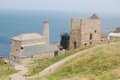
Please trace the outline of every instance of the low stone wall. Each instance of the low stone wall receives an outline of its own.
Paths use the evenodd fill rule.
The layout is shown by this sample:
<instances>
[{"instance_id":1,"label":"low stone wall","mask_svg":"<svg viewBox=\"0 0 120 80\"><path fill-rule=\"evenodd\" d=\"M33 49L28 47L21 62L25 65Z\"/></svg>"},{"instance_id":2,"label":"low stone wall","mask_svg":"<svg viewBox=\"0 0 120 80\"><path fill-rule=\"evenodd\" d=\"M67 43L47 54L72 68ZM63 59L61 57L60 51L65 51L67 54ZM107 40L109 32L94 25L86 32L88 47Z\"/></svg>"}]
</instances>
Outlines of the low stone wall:
<instances>
[{"instance_id":1,"label":"low stone wall","mask_svg":"<svg viewBox=\"0 0 120 80\"><path fill-rule=\"evenodd\" d=\"M45 53L40 53L36 55L31 56L22 58L11 55L10 56L10 60L12 60L18 63L28 63L33 60L44 59L42 60L47 59L49 59L54 57L54 52L49 52Z\"/></svg>"},{"instance_id":2,"label":"low stone wall","mask_svg":"<svg viewBox=\"0 0 120 80\"><path fill-rule=\"evenodd\" d=\"M46 53L41 53L33 56L33 58L34 60L39 59L47 59L55 57L54 56L54 52L50 52Z\"/></svg>"}]
</instances>

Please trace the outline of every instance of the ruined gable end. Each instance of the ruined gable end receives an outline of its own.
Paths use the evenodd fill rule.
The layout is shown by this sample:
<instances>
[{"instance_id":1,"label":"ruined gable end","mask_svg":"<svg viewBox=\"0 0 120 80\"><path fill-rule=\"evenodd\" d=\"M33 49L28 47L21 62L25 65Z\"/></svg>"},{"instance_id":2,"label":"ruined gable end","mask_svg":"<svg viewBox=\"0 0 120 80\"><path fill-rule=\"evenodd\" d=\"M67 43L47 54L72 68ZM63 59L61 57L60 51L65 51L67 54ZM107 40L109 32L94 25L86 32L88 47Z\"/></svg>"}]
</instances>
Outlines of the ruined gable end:
<instances>
[{"instance_id":1,"label":"ruined gable end","mask_svg":"<svg viewBox=\"0 0 120 80\"><path fill-rule=\"evenodd\" d=\"M100 18L96 13L92 15L89 19L100 19Z\"/></svg>"}]
</instances>

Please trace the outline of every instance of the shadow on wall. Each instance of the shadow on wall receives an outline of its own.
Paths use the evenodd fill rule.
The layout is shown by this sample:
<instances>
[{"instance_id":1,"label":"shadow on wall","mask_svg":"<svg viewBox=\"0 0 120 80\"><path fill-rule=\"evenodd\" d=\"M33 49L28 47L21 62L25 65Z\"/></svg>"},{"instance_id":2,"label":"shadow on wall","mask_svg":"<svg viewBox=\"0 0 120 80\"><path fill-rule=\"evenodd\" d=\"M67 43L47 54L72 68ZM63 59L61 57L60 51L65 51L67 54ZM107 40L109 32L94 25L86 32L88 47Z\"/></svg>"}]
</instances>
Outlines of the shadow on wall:
<instances>
[{"instance_id":1,"label":"shadow on wall","mask_svg":"<svg viewBox=\"0 0 120 80\"><path fill-rule=\"evenodd\" d=\"M61 35L61 40L60 44L61 48L59 49L64 49L68 50L69 48L69 40L70 36L67 32L62 34Z\"/></svg>"}]
</instances>

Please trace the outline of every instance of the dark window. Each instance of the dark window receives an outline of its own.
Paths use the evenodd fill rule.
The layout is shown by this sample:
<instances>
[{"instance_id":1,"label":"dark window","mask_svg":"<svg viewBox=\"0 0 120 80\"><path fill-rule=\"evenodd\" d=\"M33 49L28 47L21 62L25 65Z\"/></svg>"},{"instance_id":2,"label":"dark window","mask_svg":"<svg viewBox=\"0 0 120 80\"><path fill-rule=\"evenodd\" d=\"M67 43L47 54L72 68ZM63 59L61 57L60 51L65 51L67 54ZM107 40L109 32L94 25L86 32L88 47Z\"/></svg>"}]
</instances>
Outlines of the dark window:
<instances>
[{"instance_id":1,"label":"dark window","mask_svg":"<svg viewBox=\"0 0 120 80\"><path fill-rule=\"evenodd\" d=\"M92 44L92 42L89 43Z\"/></svg>"},{"instance_id":2,"label":"dark window","mask_svg":"<svg viewBox=\"0 0 120 80\"><path fill-rule=\"evenodd\" d=\"M77 47L77 44L75 40L74 42L74 49L78 48Z\"/></svg>"},{"instance_id":3,"label":"dark window","mask_svg":"<svg viewBox=\"0 0 120 80\"><path fill-rule=\"evenodd\" d=\"M58 56L58 51L55 51L54 54L54 56Z\"/></svg>"},{"instance_id":4,"label":"dark window","mask_svg":"<svg viewBox=\"0 0 120 80\"><path fill-rule=\"evenodd\" d=\"M20 48L23 49L23 47Z\"/></svg>"},{"instance_id":5,"label":"dark window","mask_svg":"<svg viewBox=\"0 0 120 80\"><path fill-rule=\"evenodd\" d=\"M98 31L95 30L94 32L96 33Z\"/></svg>"},{"instance_id":6,"label":"dark window","mask_svg":"<svg viewBox=\"0 0 120 80\"><path fill-rule=\"evenodd\" d=\"M90 40L92 40L93 35L91 33L90 36Z\"/></svg>"},{"instance_id":7,"label":"dark window","mask_svg":"<svg viewBox=\"0 0 120 80\"><path fill-rule=\"evenodd\" d=\"M88 43L83 44L86 46L87 44Z\"/></svg>"}]
</instances>

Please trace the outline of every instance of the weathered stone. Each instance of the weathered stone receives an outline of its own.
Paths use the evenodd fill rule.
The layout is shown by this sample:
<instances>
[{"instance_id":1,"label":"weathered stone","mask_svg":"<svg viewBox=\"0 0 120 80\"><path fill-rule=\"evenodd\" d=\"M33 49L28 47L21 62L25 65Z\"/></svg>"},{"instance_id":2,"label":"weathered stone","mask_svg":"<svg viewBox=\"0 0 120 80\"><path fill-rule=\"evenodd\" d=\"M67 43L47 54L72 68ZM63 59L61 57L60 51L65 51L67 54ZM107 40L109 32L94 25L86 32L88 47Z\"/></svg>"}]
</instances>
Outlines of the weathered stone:
<instances>
[{"instance_id":1,"label":"weathered stone","mask_svg":"<svg viewBox=\"0 0 120 80\"><path fill-rule=\"evenodd\" d=\"M90 17L91 18L85 19L72 19L71 21L71 25L70 40L70 44L69 48L72 49L73 49L86 46L87 45L96 43L100 41L101 37L101 22L99 17L95 14Z\"/></svg>"},{"instance_id":2,"label":"weathered stone","mask_svg":"<svg viewBox=\"0 0 120 80\"><path fill-rule=\"evenodd\" d=\"M11 49L10 54L10 59L16 61L16 62L20 62L24 63L22 62L38 59L46 59L51 58L58 55L58 52L55 52L59 50L58 49L55 45L55 48L53 45L49 44L49 25L48 21L45 21L43 25L43 35L41 35L37 33L31 33L21 34L12 38L11 39L11 46L10 51ZM39 45L43 46L42 47L38 47L38 44ZM26 45L27 47L27 48L25 47ZM36 45L37 47L35 47ZM43 49L41 48L43 47ZM46 48L47 46L47 50Z\"/></svg>"}]
</instances>

